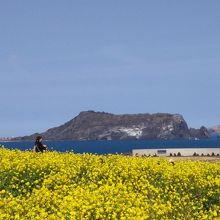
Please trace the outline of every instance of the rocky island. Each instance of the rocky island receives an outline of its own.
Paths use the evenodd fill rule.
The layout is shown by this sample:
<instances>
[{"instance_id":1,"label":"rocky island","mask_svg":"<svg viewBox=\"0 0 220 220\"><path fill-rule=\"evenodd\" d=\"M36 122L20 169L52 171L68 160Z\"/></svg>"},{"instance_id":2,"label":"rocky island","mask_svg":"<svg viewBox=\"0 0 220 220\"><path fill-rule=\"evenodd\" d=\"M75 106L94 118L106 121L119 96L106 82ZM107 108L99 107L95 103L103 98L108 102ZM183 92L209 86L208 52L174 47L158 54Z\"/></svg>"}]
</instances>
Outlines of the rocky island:
<instances>
[{"instance_id":1,"label":"rocky island","mask_svg":"<svg viewBox=\"0 0 220 220\"><path fill-rule=\"evenodd\" d=\"M209 138L209 132L204 126L199 129L190 129L187 124L182 115L178 114L159 113L153 114L124 114L118 115L104 112L84 111L77 116L63 125L50 129L40 134L36 133L32 135L16 138L16 140L33 140L36 135L43 135L45 139L50 140L132 140L162 139L170 140L175 139L194 139Z\"/></svg>"},{"instance_id":2,"label":"rocky island","mask_svg":"<svg viewBox=\"0 0 220 220\"><path fill-rule=\"evenodd\" d=\"M215 137L220 138L220 125L215 125L217 126L214 126L208 129L211 136Z\"/></svg>"}]
</instances>

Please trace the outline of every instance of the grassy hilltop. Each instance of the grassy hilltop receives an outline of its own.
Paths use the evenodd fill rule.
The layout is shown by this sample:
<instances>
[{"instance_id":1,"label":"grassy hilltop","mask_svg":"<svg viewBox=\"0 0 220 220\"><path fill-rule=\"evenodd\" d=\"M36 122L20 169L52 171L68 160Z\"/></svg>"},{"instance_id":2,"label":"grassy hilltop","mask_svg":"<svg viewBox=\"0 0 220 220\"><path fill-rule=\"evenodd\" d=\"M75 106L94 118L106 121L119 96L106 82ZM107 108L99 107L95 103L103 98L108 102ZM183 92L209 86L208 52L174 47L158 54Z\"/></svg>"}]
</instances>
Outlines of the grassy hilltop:
<instances>
[{"instance_id":1,"label":"grassy hilltop","mask_svg":"<svg viewBox=\"0 0 220 220\"><path fill-rule=\"evenodd\" d=\"M175 164L169 163L167 159L155 158L146 158L130 157L119 155L100 156L88 154L81 154L50 152L42 154L41 153L25 152L17 150L8 150L1 147L0 152L0 219L118 219L214 219L219 217L220 177L220 163L214 163L195 161L175 161Z\"/></svg>"}]
</instances>

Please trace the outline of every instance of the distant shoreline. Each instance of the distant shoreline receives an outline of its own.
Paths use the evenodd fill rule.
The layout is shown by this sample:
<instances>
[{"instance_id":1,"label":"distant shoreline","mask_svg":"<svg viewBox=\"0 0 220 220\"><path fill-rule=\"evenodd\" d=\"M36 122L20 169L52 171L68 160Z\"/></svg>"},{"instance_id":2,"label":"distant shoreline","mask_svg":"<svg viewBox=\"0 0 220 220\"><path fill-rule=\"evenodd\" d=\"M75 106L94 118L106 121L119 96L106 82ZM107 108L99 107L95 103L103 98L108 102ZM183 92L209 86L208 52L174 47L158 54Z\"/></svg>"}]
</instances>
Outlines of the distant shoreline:
<instances>
[{"instance_id":1,"label":"distant shoreline","mask_svg":"<svg viewBox=\"0 0 220 220\"><path fill-rule=\"evenodd\" d=\"M157 140L123 140L115 141L117 140L109 141L104 140L88 141L83 140L79 141L75 141L65 140L66 141L59 140L55 141L47 140L42 140L48 147L50 149L60 152L72 151L76 153L90 153L102 155L105 154L131 154L133 149L156 149L167 150L170 154L170 150L167 149L187 149L191 148L202 149L209 151L212 147L220 151L220 139L212 139L207 140ZM18 140L14 141L1 142L0 140L0 145L2 145L6 148L11 149L18 149L23 150L32 149L34 145L34 140L25 141ZM178 156L177 154L180 150L177 150L176 156ZM202 153L205 155L205 151Z\"/></svg>"}]
</instances>

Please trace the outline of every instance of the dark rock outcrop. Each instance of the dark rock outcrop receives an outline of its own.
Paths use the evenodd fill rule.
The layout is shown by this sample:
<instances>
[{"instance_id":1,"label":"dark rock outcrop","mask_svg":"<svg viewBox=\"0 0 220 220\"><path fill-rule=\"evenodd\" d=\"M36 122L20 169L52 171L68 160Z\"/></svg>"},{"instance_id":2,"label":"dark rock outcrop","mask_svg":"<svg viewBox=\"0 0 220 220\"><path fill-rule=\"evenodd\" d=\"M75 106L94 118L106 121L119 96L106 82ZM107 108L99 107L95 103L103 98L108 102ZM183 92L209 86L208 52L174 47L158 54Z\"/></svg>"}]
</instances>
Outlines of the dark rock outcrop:
<instances>
[{"instance_id":1,"label":"dark rock outcrop","mask_svg":"<svg viewBox=\"0 0 220 220\"><path fill-rule=\"evenodd\" d=\"M190 129L189 131L187 124L182 116L178 114L157 113L155 114L129 114L117 115L103 112L85 111L82 112L76 117L64 124L58 127L52 128L41 134L45 139L52 140L118 140L141 139L189 139L192 137L204 138L208 137L204 128L199 129L199 131ZM21 140L32 140L38 134L34 134L34 135L22 137Z\"/></svg>"},{"instance_id":2,"label":"dark rock outcrop","mask_svg":"<svg viewBox=\"0 0 220 220\"><path fill-rule=\"evenodd\" d=\"M189 129L190 135L191 138L194 139L202 139L209 138L210 136L210 134L207 128L203 126L201 127L200 128L200 129L191 128Z\"/></svg>"}]
</instances>

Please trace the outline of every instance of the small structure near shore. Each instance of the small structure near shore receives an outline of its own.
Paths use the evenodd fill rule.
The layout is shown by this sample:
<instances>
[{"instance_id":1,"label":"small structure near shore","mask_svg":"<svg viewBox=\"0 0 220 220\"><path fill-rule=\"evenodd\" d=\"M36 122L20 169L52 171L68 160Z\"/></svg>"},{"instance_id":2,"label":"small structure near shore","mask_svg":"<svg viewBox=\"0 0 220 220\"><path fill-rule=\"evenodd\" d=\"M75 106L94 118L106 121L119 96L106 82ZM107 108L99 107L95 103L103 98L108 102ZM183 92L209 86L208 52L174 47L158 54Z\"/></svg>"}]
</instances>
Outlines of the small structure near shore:
<instances>
[{"instance_id":1,"label":"small structure near shore","mask_svg":"<svg viewBox=\"0 0 220 220\"><path fill-rule=\"evenodd\" d=\"M143 156L219 156L220 154L220 148L168 148L164 149L157 148L153 149L133 149L132 151L132 155Z\"/></svg>"}]
</instances>

